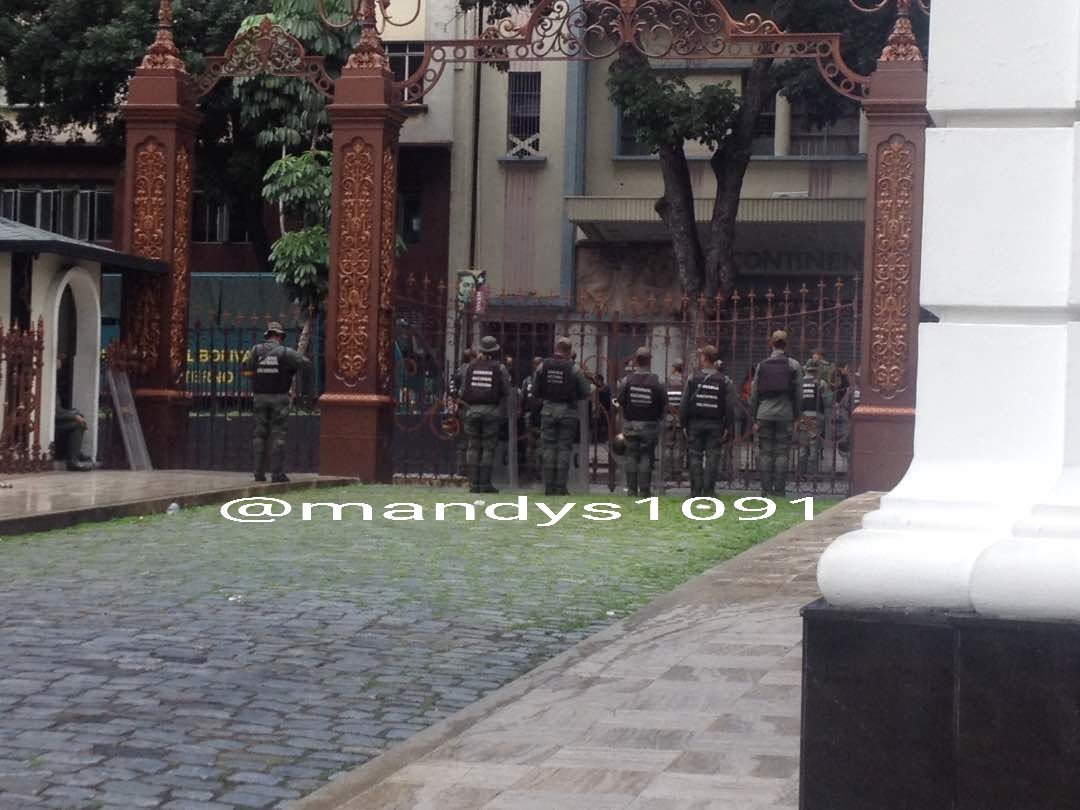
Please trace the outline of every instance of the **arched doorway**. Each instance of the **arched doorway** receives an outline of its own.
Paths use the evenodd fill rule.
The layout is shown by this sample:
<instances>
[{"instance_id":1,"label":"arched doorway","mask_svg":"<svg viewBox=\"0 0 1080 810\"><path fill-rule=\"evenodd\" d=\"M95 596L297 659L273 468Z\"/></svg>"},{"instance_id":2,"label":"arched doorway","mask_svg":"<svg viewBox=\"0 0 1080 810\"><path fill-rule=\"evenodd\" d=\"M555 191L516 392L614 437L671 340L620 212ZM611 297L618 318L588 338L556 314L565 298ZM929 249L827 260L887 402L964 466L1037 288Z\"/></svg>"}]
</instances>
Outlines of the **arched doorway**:
<instances>
[{"instance_id":1,"label":"arched doorway","mask_svg":"<svg viewBox=\"0 0 1080 810\"><path fill-rule=\"evenodd\" d=\"M52 382L52 394L44 404L45 432L51 442L55 436L55 409L58 404L82 412L89 425L82 450L92 457L96 456L100 361L100 328L101 314L98 275L82 267L71 267L58 274L49 290L44 309L46 316L46 394Z\"/></svg>"}]
</instances>

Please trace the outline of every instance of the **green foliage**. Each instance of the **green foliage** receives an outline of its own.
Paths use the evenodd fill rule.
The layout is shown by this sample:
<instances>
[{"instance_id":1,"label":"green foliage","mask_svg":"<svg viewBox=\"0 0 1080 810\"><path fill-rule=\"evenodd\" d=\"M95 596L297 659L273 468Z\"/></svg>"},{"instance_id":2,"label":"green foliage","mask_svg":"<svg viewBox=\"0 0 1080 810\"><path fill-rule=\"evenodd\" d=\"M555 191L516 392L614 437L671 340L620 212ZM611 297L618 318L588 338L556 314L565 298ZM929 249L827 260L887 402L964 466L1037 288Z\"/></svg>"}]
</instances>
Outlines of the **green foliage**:
<instances>
[{"instance_id":1,"label":"green foliage","mask_svg":"<svg viewBox=\"0 0 1080 810\"><path fill-rule=\"evenodd\" d=\"M264 176L263 193L267 200L283 207L287 215L302 217L306 224L324 223L328 219L331 190L331 152L322 150L309 150L297 155L288 155L274 162Z\"/></svg>"},{"instance_id":2,"label":"green foliage","mask_svg":"<svg viewBox=\"0 0 1080 810\"><path fill-rule=\"evenodd\" d=\"M731 121L739 109L738 96L729 82L707 85L699 90L692 90L681 76L675 73L655 71L644 61L618 60L612 63L608 81L611 98L623 109L635 128L635 138L656 152L662 145L682 145L685 141L698 140L715 150L731 131Z\"/></svg>"},{"instance_id":3,"label":"green foliage","mask_svg":"<svg viewBox=\"0 0 1080 810\"><path fill-rule=\"evenodd\" d=\"M108 142L119 142L122 132L115 114L117 103L125 96L128 80L154 37L158 0L0 0L0 69L9 103L18 106L18 125L32 137L46 137L55 130L74 125L89 127ZM197 72L205 62L205 55L223 51L243 18L260 4L255 0L183 0L174 4L174 35L190 71ZM228 105L206 104L203 133L224 131Z\"/></svg>"},{"instance_id":4,"label":"green foliage","mask_svg":"<svg viewBox=\"0 0 1080 810\"><path fill-rule=\"evenodd\" d=\"M292 299L306 311L317 309L325 298L328 290L329 236L325 226L319 224L283 233L274 243L269 256L276 281L283 286Z\"/></svg>"}]
</instances>

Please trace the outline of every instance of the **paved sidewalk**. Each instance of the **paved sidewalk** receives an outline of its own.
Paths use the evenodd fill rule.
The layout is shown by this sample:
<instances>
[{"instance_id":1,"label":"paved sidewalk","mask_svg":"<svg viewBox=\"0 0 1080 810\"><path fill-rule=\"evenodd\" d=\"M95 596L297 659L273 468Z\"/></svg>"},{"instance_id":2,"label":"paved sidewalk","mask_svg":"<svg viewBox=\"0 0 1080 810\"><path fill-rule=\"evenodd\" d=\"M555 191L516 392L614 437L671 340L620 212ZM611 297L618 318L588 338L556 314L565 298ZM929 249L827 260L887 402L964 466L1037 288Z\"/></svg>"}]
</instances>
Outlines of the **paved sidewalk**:
<instances>
[{"instance_id":1,"label":"paved sidewalk","mask_svg":"<svg viewBox=\"0 0 1080 810\"><path fill-rule=\"evenodd\" d=\"M852 499L697 578L534 671L293 805L300 810L747 810L792 810L797 807L801 674L801 607L817 597L815 567L820 553L835 536L856 527L879 497L867 494Z\"/></svg>"},{"instance_id":2,"label":"paved sidewalk","mask_svg":"<svg viewBox=\"0 0 1080 810\"><path fill-rule=\"evenodd\" d=\"M235 497L244 497L264 492L271 495L291 489L352 483L351 479L325 478L312 474L293 474L289 484L256 484L250 473L180 470L167 470L144 472L113 470L97 470L89 472L54 472L0 477L0 536L57 529L81 523L162 512L174 501L184 507L219 502Z\"/></svg>"}]
</instances>

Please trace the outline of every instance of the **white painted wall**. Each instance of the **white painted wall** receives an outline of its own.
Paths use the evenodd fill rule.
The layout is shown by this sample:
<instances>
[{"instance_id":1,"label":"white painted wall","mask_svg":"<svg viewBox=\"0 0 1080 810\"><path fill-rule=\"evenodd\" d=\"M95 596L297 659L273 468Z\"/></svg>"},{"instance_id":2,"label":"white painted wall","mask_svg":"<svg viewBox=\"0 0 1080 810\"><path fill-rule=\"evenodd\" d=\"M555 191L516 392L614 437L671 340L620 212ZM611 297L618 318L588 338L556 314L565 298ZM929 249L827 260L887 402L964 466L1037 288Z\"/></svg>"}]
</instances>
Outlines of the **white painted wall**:
<instances>
[{"instance_id":1,"label":"white painted wall","mask_svg":"<svg viewBox=\"0 0 1080 810\"><path fill-rule=\"evenodd\" d=\"M840 606L974 609L986 615L1080 618L1080 388L1080 106L1080 0L1029 0L1020 25L1014 16L989 13L982 0L952 0L935 7L931 22L929 109L938 128L928 132L921 302L942 320L920 326L915 458L909 472L858 531L840 538L824 553L818 569L819 586L829 602Z\"/></svg>"},{"instance_id":2,"label":"white painted wall","mask_svg":"<svg viewBox=\"0 0 1080 810\"><path fill-rule=\"evenodd\" d=\"M96 455L98 397L99 389L101 307L100 302L100 265L95 263L73 264L70 259L50 254L42 254L35 260L32 272L31 315L35 323L40 316L44 319L45 338L42 395L42 447L53 441L55 433L57 325L61 297L65 289L70 287L75 300L77 320L73 407L83 413L88 423L83 451L92 457Z\"/></svg>"}]
</instances>

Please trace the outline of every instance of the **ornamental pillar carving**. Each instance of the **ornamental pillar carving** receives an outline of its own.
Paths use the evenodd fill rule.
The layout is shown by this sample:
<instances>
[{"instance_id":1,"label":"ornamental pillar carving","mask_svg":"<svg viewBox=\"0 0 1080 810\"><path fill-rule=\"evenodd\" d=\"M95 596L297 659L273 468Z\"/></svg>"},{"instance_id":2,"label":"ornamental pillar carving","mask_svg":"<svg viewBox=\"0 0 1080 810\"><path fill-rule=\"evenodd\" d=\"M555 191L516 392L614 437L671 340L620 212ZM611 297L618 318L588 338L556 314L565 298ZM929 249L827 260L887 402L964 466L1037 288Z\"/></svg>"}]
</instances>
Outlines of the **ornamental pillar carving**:
<instances>
[{"instance_id":1,"label":"ornamental pillar carving","mask_svg":"<svg viewBox=\"0 0 1080 810\"><path fill-rule=\"evenodd\" d=\"M862 347L859 384L861 401L853 416L852 493L892 489L905 474L913 456L917 343L919 316L919 275L922 226L925 135L929 120L926 108L927 73L918 48L906 47L905 30L893 35L871 80L869 97L863 102L868 128L868 180L863 297Z\"/></svg>"},{"instance_id":2,"label":"ornamental pillar carving","mask_svg":"<svg viewBox=\"0 0 1080 810\"><path fill-rule=\"evenodd\" d=\"M171 35L171 2L161 0L158 33L130 82L128 99L121 109L126 130L126 162L122 248L129 252L168 262L169 270L165 276L129 275L123 281L122 355L134 378L135 397L154 467L178 466L186 424L185 373L190 276L190 246L195 136L200 120L191 92L190 79Z\"/></svg>"},{"instance_id":3,"label":"ornamental pillar carving","mask_svg":"<svg viewBox=\"0 0 1080 810\"><path fill-rule=\"evenodd\" d=\"M392 478L394 335L394 292L398 137L404 116L394 98L388 62L378 39L371 30L365 34L335 85L335 101L329 108L333 134L333 188L331 226L330 276L326 328L326 386L320 401L320 470L321 474L355 476L365 481L389 482Z\"/></svg>"}]
</instances>

